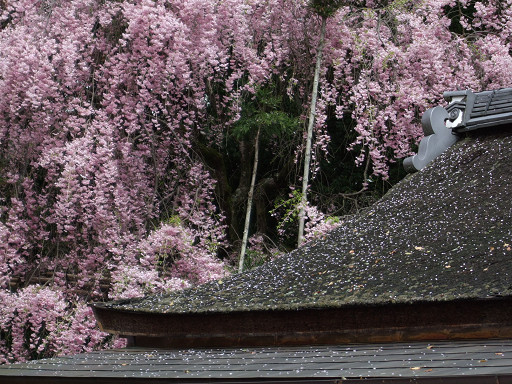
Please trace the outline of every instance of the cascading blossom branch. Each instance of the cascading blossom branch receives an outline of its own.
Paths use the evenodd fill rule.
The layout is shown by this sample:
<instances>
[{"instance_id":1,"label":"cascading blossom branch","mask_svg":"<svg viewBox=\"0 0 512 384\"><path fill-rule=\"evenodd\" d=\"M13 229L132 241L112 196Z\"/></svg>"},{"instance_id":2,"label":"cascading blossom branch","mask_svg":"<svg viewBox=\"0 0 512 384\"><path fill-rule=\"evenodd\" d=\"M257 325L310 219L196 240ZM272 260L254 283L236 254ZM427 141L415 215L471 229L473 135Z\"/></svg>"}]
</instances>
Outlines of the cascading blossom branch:
<instances>
[{"instance_id":1,"label":"cascading blossom branch","mask_svg":"<svg viewBox=\"0 0 512 384\"><path fill-rule=\"evenodd\" d=\"M220 277L226 273L223 263L216 258L217 247L224 242L222 216L213 203L214 181L191 149L193 136L205 131L200 121L205 115L205 80L215 82L224 77L226 63L225 50L212 29L221 27L214 18L198 26L196 16L202 14L205 21L214 13L214 2L190 2L170 9L164 1L123 2L71 1L40 2L27 0L9 2L1 12L0 56L1 78L0 117L3 121L0 130L2 192L0 234L2 240L0 285L7 289L11 277L16 276L26 285L30 276L53 270L52 283L58 290L39 290L37 295L44 294L60 306L43 330L39 324L23 329L23 320L2 316L0 327L2 338L1 362L8 362L42 356L44 352L69 353L78 351L39 341L26 346L25 332L37 338L49 332L63 340L73 337L86 343L81 335L87 329L92 336L94 323L87 320L85 329L65 321L70 310L65 303L72 300L77 289L87 294L79 300L101 297L101 280L111 279L111 298L179 289ZM172 263L162 269L162 252L147 263L152 248L172 248ZM147 230L170 218L177 218L182 235L171 236L166 225L155 231ZM16 293L2 292L2 302L22 303L21 293L37 294L27 288ZM26 313L44 320L45 305ZM53 323L69 329L59 334ZM83 302L72 306L78 315ZM152 287L144 287L149 278Z\"/></svg>"},{"instance_id":2,"label":"cascading blossom branch","mask_svg":"<svg viewBox=\"0 0 512 384\"><path fill-rule=\"evenodd\" d=\"M341 119L349 114L356 123L355 128L358 136L350 148L360 151L356 161L362 165L368 160L372 166L373 174L387 179L389 163L410 155L414 144L423 136L419 123L422 113L432 105L442 103L442 95L445 90L496 88L510 85L510 71L505 70L507 60L512 59L508 49L510 38L509 28L502 24L494 31L488 29L480 35L473 34L474 27L463 14L448 19L447 11L451 9L466 10L473 4L478 8L493 10L485 17L490 20L496 14L495 1L462 1L439 0L424 2L403 1L387 2L367 2L368 8L360 13L350 15L340 12L333 19L330 25L327 53L327 59L334 72L332 81L324 81L325 97L335 109L337 118ZM486 54L475 47L486 46L488 41L492 41L493 52L500 52L501 57ZM466 31L462 34L454 33L450 28L466 19ZM489 61L497 64L483 68ZM502 6L510 11L510 3ZM493 81L495 71L496 77L500 81ZM474 24L481 23L475 19Z\"/></svg>"}]
</instances>

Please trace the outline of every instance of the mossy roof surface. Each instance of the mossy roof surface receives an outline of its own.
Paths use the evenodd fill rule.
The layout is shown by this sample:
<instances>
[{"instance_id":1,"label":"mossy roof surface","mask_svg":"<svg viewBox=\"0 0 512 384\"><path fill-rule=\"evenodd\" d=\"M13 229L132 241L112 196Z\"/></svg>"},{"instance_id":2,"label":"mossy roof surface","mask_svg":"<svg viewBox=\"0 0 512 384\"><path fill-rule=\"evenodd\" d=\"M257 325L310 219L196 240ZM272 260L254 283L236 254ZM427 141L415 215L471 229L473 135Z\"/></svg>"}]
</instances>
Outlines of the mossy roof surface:
<instances>
[{"instance_id":1,"label":"mossy roof surface","mask_svg":"<svg viewBox=\"0 0 512 384\"><path fill-rule=\"evenodd\" d=\"M393 188L379 201L364 212L344 219L343 224L324 239L305 246L254 270L190 289L163 296L159 295L110 303L106 306L121 310L166 313L193 313L262 310L290 310L308 308L340 307L348 305L402 303L507 296L512 293L512 138L510 134L496 133L465 138L448 150L420 172L408 176Z\"/></svg>"}]
</instances>

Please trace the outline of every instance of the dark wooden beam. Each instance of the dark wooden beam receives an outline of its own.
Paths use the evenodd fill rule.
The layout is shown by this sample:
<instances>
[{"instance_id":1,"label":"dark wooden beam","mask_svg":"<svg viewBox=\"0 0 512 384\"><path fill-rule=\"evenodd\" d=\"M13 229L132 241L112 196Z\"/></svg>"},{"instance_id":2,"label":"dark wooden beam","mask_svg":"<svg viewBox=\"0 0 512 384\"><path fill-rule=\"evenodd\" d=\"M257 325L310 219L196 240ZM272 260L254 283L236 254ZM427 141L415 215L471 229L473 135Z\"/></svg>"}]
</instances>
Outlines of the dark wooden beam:
<instances>
[{"instance_id":1,"label":"dark wooden beam","mask_svg":"<svg viewBox=\"0 0 512 384\"><path fill-rule=\"evenodd\" d=\"M129 336L134 346L155 347L201 347L246 346L313 345L341 343L392 342L401 341L512 337L512 297L501 298L401 304L346 306L339 308L306 309L291 311L258 311L215 313L168 314L121 311L99 304L92 306L102 330L110 333Z\"/></svg>"}]
</instances>

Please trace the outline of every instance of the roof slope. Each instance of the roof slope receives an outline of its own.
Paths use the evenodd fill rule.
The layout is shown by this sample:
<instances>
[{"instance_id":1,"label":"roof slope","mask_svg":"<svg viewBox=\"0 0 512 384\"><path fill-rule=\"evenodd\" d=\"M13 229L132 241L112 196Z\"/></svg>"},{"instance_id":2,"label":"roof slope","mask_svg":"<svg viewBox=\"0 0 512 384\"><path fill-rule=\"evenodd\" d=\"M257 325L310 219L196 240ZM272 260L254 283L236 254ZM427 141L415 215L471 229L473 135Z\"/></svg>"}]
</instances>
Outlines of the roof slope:
<instances>
[{"instance_id":1,"label":"roof slope","mask_svg":"<svg viewBox=\"0 0 512 384\"><path fill-rule=\"evenodd\" d=\"M385 344L350 345L272 348L240 348L177 350L131 349L93 352L74 356L66 356L4 366L0 366L0 383L25 383L29 382L46 383L148 383L153 379L159 383L284 383L361 383L364 377L364 383L447 383L450 377L453 383L503 383L512 377L512 340L479 340L478 341L440 342L429 344L425 342Z\"/></svg>"},{"instance_id":2,"label":"roof slope","mask_svg":"<svg viewBox=\"0 0 512 384\"><path fill-rule=\"evenodd\" d=\"M152 296L103 304L109 308L127 311L161 313L215 313L263 310L289 310L311 308L334 308L354 304L408 303L473 298L485 298L512 295L512 138L509 132L485 133L466 138L450 148L420 172L407 177L393 188L377 203L362 213L345 219L342 225L323 240L305 246L257 269L198 287L164 296Z\"/></svg>"}]
</instances>

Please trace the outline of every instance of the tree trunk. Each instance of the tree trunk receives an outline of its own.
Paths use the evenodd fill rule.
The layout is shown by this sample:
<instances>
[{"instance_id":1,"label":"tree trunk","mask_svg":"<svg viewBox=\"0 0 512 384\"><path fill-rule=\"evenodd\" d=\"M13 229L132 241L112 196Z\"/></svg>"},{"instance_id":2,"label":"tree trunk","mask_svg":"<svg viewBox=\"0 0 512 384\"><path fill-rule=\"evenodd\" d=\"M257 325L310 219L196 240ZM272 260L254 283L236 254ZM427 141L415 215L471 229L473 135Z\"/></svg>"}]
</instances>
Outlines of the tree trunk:
<instances>
[{"instance_id":1,"label":"tree trunk","mask_svg":"<svg viewBox=\"0 0 512 384\"><path fill-rule=\"evenodd\" d=\"M255 141L255 145L254 160L251 181L248 196L244 229L241 249L239 261L239 266L238 271L240 274L243 270L249 230L251 214L255 185L257 171L259 158L259 144L260 128L258 130Z\"/></svg>"},{"instance_id":2,"label":"tree trunk","mask_svg":"<svg viewBox=\"0 0 512 384\"><path fill-rule=\"evenodd\" d=\"M299 214L298 247L302 245L304 231L305 211L305 207L307 203L307 191L309 182L309 178L311 154L312 139L316 110L316 105L318 92L319 76L322 60L322 58L326 29L327 16L322 16L320 40L317 53L316 63L314 77L308 125L306 147L304 166L302 191Z\"/></svg>"}]
</instances>

